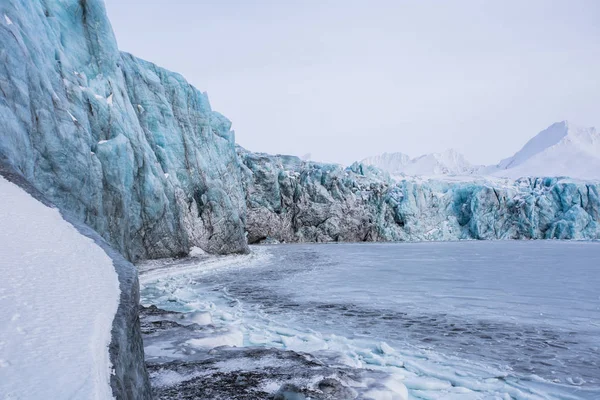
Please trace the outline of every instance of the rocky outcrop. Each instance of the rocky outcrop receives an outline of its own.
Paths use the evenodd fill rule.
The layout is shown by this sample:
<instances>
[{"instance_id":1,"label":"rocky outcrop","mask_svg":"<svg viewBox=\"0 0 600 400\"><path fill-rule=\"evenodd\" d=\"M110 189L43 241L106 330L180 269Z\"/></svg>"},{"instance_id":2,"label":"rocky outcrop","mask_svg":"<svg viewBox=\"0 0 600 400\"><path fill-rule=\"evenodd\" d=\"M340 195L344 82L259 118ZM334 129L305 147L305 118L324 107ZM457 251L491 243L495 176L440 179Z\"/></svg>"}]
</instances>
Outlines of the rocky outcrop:
<instances>
[{"instance_id":1,"label":"rocky outcrop","mask_svg":"<svg viewBox=\"0 0 600 400\"><path fill-rule=\"evenodd\" d=\"M0 144L0 160L14 168L58 206L72 213L76 219L89 225L130 260L186 254L192 245L214 253L247 252L244 234L245 205L231 122L211 109L207 96L188 84L183 77L119 51L102 0L8 0L0 3L0 119L3 123Z\"/></svg>"},{"instance_id":2,"label":"rocky outcrop","mask_svg":"<svg viewBox=\"0 0 600 400\"><path fill-rule=\"evenodd\" d=\"M345 168L341 166L308 162L289 156L273 156L248 152L238 147L238 153L244 165L244 177L247 196L247 229L249 243L258 243L268 238L286 242L379 241L449 240L470 239L600 239L600 184L553 178L536 178L507 181L478 179L468 182L393 180L377 169L360 164Z\"/></svg>"},{"instance_id":3,"label":"rocky outcrop","mask_svg":"<svg viewBox=\"0 0 600 400\"><path fill-rule=\"evenodd\" d=\"M111 377L111 385L115 399L144 400L152 398L148 374L145 367L143 344L140 329L139 312L139 287L136 268L121 255L107 244L108 243L89 227L79 221L67 212L61 211L63 218L70 223L83 235L93 240L111 258L118 277L121 294L118 308L113 323L111 333L112 337L109 349L110 360L114 368L114 373ZM55 207L52 203L32 185L10 167L0 163L0 176L19 186L37 200L49 207Z\"/></svg>"}]
</instances>

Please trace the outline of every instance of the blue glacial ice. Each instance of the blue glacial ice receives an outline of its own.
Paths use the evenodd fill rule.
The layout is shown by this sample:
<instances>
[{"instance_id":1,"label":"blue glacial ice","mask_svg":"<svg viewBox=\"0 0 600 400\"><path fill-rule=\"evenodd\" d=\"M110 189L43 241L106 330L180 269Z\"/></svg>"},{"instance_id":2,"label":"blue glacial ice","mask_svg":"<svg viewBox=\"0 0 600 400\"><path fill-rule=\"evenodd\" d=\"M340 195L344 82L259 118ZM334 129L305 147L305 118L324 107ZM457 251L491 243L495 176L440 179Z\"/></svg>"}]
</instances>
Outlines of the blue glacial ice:
<instances>
[{"instance_id":1,"label":"blue glacial ice","mask_svg":"<svg viewBox=\"0 0 600 400\"><path fill-rule=\"evenodd\" d=\"M57 204L91 226L130 259L186 254L193 244L215 253L246 252L247 247L244 235L244 196L240 188L240 171L234 147L234 134L227 119L211 109L207 96L194 88L181 76L119 51L102 1L47 1L10 0L0 3L0 116L3 129L0 145L0 159L14 168Z\"/></svg>"},{"instance_id":2,"label":"blue glacial ice","mask_svg":"<svg viewBox=\"0 0 600 400\"><path fill-rule=\"evenodd\" d=\"M237 148L244 167L244 178L247 203L247 229L249 243L256 243L269 239L286 242L379 241L457 240L464 239L599 239L600 185L596 182L584 182L561 178L525 178L514 181L501 179L471 178L464 180L419 180L411 179L395 180L376 168L356 163L347 168L336 165L307 162L295 157L253 153Z\"/></svg>"},{"instance_id":3,"label":"blue glacial ice","mask_svg":"<svg viewBox=\"0 0 600 400\"><path fill-rule=\"evenodd\" d=\"M248 242L277 241L294 242L552 238L567 239L599 239L599 184L551 178L522 179L517 181L472 179L466 182L394 180L374 168L357 163L347 168L336 165L307 162L291 156L270 156L237 148L230 120L212 110L207 95L194 88L182 76L119 51L102 0L6 0L0 3L0 118L2 125L0 160L19 173L56 204L90 226L130 260L187 254L193 245L211 253L245 253Z\"/></svg>"}]
</instances>

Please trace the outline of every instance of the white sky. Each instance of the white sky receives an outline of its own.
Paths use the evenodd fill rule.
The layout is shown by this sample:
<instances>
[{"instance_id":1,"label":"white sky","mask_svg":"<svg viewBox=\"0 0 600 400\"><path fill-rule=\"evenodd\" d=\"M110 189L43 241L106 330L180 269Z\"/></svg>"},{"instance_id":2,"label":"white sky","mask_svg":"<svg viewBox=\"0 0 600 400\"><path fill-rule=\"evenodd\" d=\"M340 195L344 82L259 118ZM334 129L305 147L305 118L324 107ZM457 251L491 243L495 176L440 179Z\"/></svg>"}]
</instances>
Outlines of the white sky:
<instances>
[{"instance_id":1,"label":"white sky","mask_svg":"<svg viewBox=\"0 0 600 400\"><path fill-rule=\"evenodd\" d=\"M567 119L578 124L600 127L600 0L505 0L501 1L355 0L256 1L246 0L105 0L120 48L184 75L195 87L208 92L213 108L232 120L238 143L253 151L301 155L311 152L313 160L347 163L378 153L400 151L412 156L455 148L472 162L490 164L513 154L531 137L554 122Z\"/></svg>"}]
</instances>

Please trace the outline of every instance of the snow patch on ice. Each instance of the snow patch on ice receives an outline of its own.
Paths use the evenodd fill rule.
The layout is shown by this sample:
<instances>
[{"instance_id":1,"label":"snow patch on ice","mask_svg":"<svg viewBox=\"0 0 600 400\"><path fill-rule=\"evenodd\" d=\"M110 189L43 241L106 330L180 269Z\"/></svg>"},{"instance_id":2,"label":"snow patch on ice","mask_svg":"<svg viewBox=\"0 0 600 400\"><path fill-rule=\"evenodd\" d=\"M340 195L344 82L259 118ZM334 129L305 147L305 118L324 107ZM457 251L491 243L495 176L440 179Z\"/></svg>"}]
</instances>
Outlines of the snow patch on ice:
<instances>
[{"instance_id":1,"label":"snow patch on ice","mask_svg":"<svg viewBox=\"0 0 600 400\"><path fill-rule=\"evenodd\" d=\"M1 393L8 398L43 398L62 399L67 398L106 399L113 398L110 382L111 366L108 349L111 339L112 323L117 310L120 293L118 278L111 259L90 239L82 235L71 225L64 220L58 210L43 205L17 186L0 177L0 277L0 330L2 362Z\"/></svg>"}]
</instances>

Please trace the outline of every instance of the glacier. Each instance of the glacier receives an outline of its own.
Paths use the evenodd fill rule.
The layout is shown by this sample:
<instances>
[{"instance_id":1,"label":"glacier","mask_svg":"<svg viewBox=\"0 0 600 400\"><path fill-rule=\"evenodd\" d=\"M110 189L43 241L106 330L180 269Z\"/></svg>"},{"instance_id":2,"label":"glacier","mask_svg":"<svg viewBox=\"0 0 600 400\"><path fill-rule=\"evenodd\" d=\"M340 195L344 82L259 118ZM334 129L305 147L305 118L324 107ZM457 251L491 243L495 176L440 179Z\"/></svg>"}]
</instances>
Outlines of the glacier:
<instances>
[{"instance_id":1,"label":"glacier","mask_svg":"<svg viewBox=\"0 0 600 400\"><path fill-rule=\"evenodd\" d=\"M345 169L341 166L308 162L289 156L273 156L248 152L238 147L238 152L245 168L244 178L247 197L247 215L246 219L249 243L259 243L268 239L285 242L388 241L526 239L600 239L600 233L600 184L561 178L524 178L516 181L484 178L474 178L469 181L457 181L426 179L395 179L374 167L357 163Z\"/></svg>"},{"instance_id":2,"label":"glacier","mask_svg":"<svg viewBox=\"0 0 600 400\"><path fill-rule=\"evenodd\" d=\"M0 162L0 182L3 205L0 209L4 237L0 242L2 281L0 281L2 333L0 366L3 370L3 378L0 382L0 392L11 398L97 398L148 399L153 395L144 361L144 354L138 314L140 296L137 269L94 231L67 212L60 210L21 176Z\"/></svg>"},{"instance_id":3,"label":"glacier","mask_svg":"<svg viewBox=\"0 0 600 400\"><path fill-rule=\"evenodd\" d=\"M192 247L219 254L248 252L248 244L271 238L280 241L368 241L537 238L598 239L598 184L542 177L511 181L499 179L470 179L464 182L390 178L386 173L360 163L348 167L304 161L290 156L274 156L250 152L235 146L235 135L230 120L212 109L206 93L199 92L180 75L119 51L102 1L40 1L10 0L0 3L0 38L0 118L3 122L0 160L22 175L53 202L90 226L131 261L187 254ZM461 161L461 157L453 153L444 158Z\"/></svg>"},{"instance_id":4,"label":"glacier","mask_svg":"<svg viewBox=\"0 0 600 400\"><path fill-rule=\"evenodd\" d=\"M195 89L181 76L119 51L102 1L46 1L8 0L0 3L0 13L6 17L0 24L0 118L3 129L0 145L0 160L11 166L60 207L68 210L94 229L131 260L186 254L193 245L214 253L247 252L244 230L244 195L239 188L240 172L234 146L234 137L229 120L212 110L206 94Z\"/></svg>"}]
</instances>

